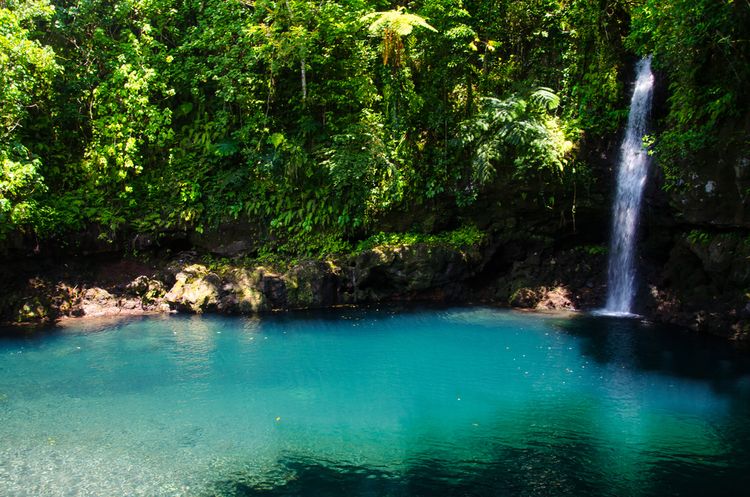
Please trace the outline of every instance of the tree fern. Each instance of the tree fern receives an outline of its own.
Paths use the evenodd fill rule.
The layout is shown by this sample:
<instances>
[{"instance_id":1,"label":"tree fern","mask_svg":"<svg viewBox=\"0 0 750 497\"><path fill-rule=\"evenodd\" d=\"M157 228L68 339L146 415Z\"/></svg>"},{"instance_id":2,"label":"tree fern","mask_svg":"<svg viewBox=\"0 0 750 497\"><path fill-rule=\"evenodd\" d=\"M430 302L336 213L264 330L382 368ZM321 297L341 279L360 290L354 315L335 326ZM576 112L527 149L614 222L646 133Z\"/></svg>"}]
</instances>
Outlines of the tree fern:
<instances>
[{"instance_id":1,"label":"tree fern","mask_svg":"<svg viewBox=\"0 0 750 497\"><path fill-rule=\"evenodd\" d=\"M402 64L403 44L402 38L410 35L415 27L421 27L436 32L438 31L432 26L422 17L418 15L407 13L403 7L399 6L395 10L380 12L374 12L363 16L360 20L369 24L368 29L372 35L383 36L383 62L385 66L390 61L397 66Z\"/></svg>"}]
</instances>

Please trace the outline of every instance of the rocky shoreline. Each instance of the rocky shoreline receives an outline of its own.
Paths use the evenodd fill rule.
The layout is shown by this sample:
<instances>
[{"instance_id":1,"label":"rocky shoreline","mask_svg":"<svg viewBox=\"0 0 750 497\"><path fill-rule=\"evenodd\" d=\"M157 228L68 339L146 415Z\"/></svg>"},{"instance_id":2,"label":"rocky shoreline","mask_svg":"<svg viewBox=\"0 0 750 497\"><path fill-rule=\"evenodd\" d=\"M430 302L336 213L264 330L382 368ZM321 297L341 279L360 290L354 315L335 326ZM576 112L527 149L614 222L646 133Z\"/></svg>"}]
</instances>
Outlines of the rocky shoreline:
<instances>
[{"instance_id":1,"label":"rocky shoreline","mask_svg":"<svg viewBox=\"0 0 750 497\"><path fill-rule=\"evenodd\" d=\"M602 307L606 292L606 254L590 247L580 247L554 252L530 249L521 254L508 254L490 244L462 249L441 244L418 243L411 245L384 246L337 258L291 261L282 265L250 263L225 259L219 262L207 260L194 251L184 251L169 259L145 261L118 258L95 262L71 262L61 265L34 265L5 272L12 275L12 283L0 301L0 315L5 324L53 323L61 319L127 316L161 313L213 313L247 315L272 311L310 309L392 302L431 302L447 304L479 303L542 311L547 310L585 311ZM750 309L744 308L742 299L717 298L712 301L698 300L669 286L663 271L653 270L642 289L639 307L646 318L742 341L750 341ZM654 283L660 274L663 285Z\"/></svg>"},{"instance_id":2,"label":"rocky shoreline","mask_svg":"<svg viewBox=\"0 0 750 497\"><path fill-rule=\"evenodd\" d=\"M322 260L310 259L290 262L283 267L229 262L207 263L193 251L183 252L170 261L143 262L120 260L99 262L84 269L73 263L54 269L37 268L15 276L16 283L4 296L0 306L5 324L16 324L54 321L63 317L95 317L162 312L252 314L266 311L323 308L338 305L410 300L443 301L451 299L461 301L466 293L465 282L481 264L479 250L460 250L440 245L417 244L412 246L377 247L353 256Z\"/></svg>"}]
</instances>

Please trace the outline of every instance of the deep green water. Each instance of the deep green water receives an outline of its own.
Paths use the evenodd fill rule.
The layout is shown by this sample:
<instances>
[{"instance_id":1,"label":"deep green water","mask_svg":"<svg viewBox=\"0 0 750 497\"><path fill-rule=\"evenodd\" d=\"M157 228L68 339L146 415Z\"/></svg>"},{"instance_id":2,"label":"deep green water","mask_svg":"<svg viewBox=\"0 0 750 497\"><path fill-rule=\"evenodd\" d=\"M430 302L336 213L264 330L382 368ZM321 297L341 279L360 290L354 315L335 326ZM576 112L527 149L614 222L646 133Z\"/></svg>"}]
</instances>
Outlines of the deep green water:
<instances>
[{"instance_id":1,"label":"deep green water","mask_svg":"<svg viewBox=\"0 0 750 497\"><path fill-rule=\"evenodd\" d=\"M750 355L721 341L657 327L634 320L578 316L540 316L483 308L408 310L349 310L314 314L274 315L256 319L193 317L148 318L107 324L86 322L28 337L6 336L0 339L0 496L324 495L598 496L745 495L750 487Z\"/></svg>"}]
</instances>

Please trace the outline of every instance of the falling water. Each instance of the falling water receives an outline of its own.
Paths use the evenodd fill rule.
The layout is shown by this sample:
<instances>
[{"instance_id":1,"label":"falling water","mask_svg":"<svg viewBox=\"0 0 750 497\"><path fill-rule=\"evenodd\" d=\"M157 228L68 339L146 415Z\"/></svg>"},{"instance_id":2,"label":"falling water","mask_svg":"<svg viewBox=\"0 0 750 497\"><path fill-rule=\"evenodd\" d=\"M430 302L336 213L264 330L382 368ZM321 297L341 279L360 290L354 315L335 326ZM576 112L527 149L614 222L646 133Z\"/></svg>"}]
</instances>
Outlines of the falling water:
<instances>
[{"instance_id":1,"label":"falling water","mask_svg":"<svg viewBox=\"0 0 750 497\"><path fill-rule=\"evenodd\" d=\"M621 146L616 197L614 207L608 271L608 293L606 306L604 312L610 314L630 314L636 286L635 282L636 272L634 257L636 234L643 190L648 171L649 157L641 139L646 133L652 98L654 77L651 71L651 60L650 57L641 60L636 66L637 76L631 102L626 132Z\"/></svg>"}]
</instances>

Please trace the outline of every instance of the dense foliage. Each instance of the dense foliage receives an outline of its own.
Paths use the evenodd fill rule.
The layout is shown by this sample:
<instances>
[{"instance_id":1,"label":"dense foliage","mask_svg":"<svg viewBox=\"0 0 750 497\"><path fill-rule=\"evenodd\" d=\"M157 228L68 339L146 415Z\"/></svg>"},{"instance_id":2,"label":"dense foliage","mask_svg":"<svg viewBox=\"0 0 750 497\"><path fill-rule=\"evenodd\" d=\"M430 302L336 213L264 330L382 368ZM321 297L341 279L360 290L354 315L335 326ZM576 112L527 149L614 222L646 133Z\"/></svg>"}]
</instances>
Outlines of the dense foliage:
<instances>
[{"instance_id":1,"label":"dense foliage","mask_svg":"<svg viewBox=\"0 0 750 497\"><path fill-rule=\"evenodd\" d=\"M668 76L669 89L667 122L654 147L668 178L667 188L686 183L691 175L690 164L696 153L714 148L717 142L722 141L722 148L739 147L750 153L747 124L738 126L750 112L750 97L747 90L750 79L750 2L739 0L671 0L665 1L645 0L634 10L632 30L627 41L640 54L653 54L655 66ZM728 125L733 128L729 133L722 133L722 128Z\"/></svg>"},{"instance_id":2,"label":"dense foliage","mask_svg":"<svg viewBox=\"0 0 750 497\"><path fill-rule=\"evenodd\" d=\"M490 183L501 181L571 187L585 177L585 166L575 156L581 139L615 133L626 111L625 79L634 53L650 53L673 73L672 124L661 147L671 155L686 137L690 109L698 105L701 125L707 127L730 111L740 97L738 84L747 81L748 60L739 58L708 83L696 80L695 58L746 54L746 8L725 0L674 1L576 0L426 0L396 3L381 0L0 0L0 237L12 231L34 232L40 238L97 224L105 232L160 232L201 229L218 222L247 216L264 227L279 250L327 251L378 232L377 219L389 212L425 202L449 203L457 208L472 204Z\"/></svg>"}]
</instances>

